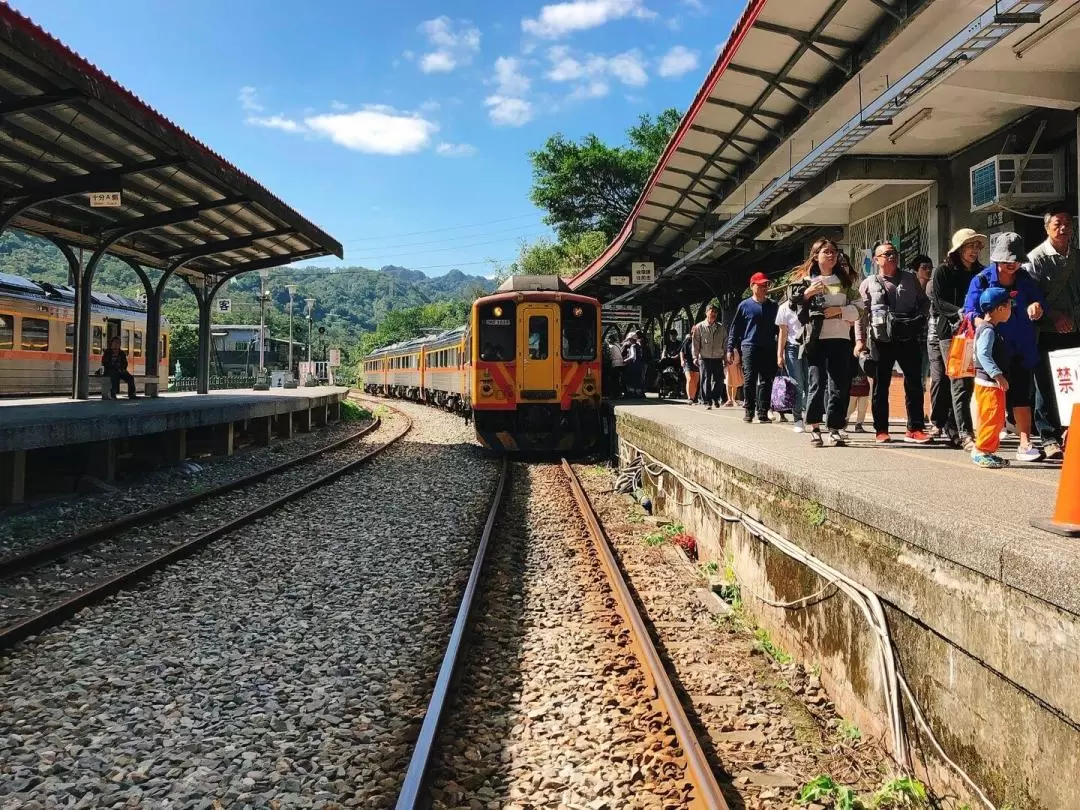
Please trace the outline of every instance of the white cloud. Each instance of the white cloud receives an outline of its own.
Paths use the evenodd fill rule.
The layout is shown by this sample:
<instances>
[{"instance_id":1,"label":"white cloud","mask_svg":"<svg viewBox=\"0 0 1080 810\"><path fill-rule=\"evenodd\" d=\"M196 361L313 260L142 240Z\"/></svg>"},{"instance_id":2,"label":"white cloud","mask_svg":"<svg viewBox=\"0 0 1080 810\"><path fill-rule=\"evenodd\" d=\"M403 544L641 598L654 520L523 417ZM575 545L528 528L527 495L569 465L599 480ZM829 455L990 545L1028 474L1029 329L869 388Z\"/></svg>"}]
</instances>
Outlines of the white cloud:
<instances>
[{"instance_id":1,"label":"white cloud","mask_svg":"<svg viewBox=\"0 0 1080 810\"><path fill-rule=\"evenodd\" d=\"M600 98L606 96L609 92L610 88L605 81L595 80L579 86L566 98L571 101L575 101Z\"/></svg>"},{"instance_id":2,"label":"white cloud","mask_svg":"<svg viewBox=\"0 0 1080 810\"><path fill-rule=\"evenodd\" d=\"M496 94L485 98L485 104L489 109L489 116L494 124L506 126L522 126L532 119L533 113L532 103L524 99L507 97Z\"/></svg>"},{"instance_id":3,"label":"white cloud","mask_svg":"<svg viewBox=\"0 0 1080 810\"><path fill-rule=\"evenodd\" d=\"M333 99L330 103L330 108L335 111L344 111L348 109L348 105L342 102Z\"/></svg>"},{"instance_id":4,"label":"white cloud","mask_svg":"<svg viewBox=\"0 0 1080 810\"><path fill-rule=\"evenodd\" d=\"M468 64L480 48L480 30L465 21L454 21L445 15L421 23L419 29L426 37L433 50L423 55L420 61L420 70L425 73L450 72L460 65Z\"/></svg>"},{"instance_id":5,"label":"white cloud","mask_svg":"<svg viewBox=\"0 0 1080 810\"><path fill-rule=\"evenodd\" d=\"M598 27L610 21L631 17L642 19L649 19L655 17L655 13L644 6L642 0L572 0L543 6L537 19L522 19L522 28L525 32L542 38L555 39L574 32Z\"/></svg>"},{"instance_id":6,"label":"white cloud","mask_svg":"<svg viewBox=\"0 0 1080 810\"><path fill-rule=\"evenodd\" d=\"M533 118L533 108L531 102L524 98L531 86L531 81L521 70L522 61L513 57L499 57L494 64L494 75L489 83L494 84L496 89L485 101L491 121L497 125L510 126L522 126Z\"/></svg>"},{"instance_id":7,"label":"white cloud","mask_svg":"<svg viewBox=\"0 0 1080 810\"><path fill-rule=\"evenodd\" d=\"M477 151L476 147L469 144L455 144L443 142L438 144L435 150L438 155L450 157L467 157L475 155Z\"/></svg>"},{"instance_id":8,"label":"white cloud","mask_svg":"<svg viewBox=\"0 0 1080 810\"><path fill-rule=\"evenodd\" d=\"M416 114L399 112L385 105L373 105L352 113L324 114L306 118L304 122L311 132L330 138L333 142L350 149L366 153L396 155L417 152L427 147L438 128L436 124Z\"/></svg>"},{"instance_id":9,"label":"white cloud","mask_svg":"<svg viewBox=\"0 0 1080 810\"><path fill-rule=\"evenodd\" d=\"M258 96L256 88L251 86L245 86L239 89L238 98L242 109L249 112L262 112L265 108L258 100Z\"/></svg>"},{"instance_id":10,"label":"white cloud","mask_svg":"<svg viewBox=\"0 0 1080 810\"><path fill-rule=\"evenodd\" d=\"M672 48L661 58L658 69L659 76L666 78L675 78L694 70L698 67L698 52L690 50L681 45L677 45Z\"/></svg>"},{"instance_id":11,"label":"white cloud","mask_svg":"<svg viewBox=\"0 0 1080 810\"><path fill-rule=\"evenodd\" d=\"M641 53L635 49L612 57L607 57L591 54L578 59L570 55L570 50L564 46L556 46L549 49L548 56L552 66L546 75L549 80L559 82L587 80L583 85L574 91L574 98L598 97L604 93L597 93L600 84L607 84L602 81L603 77L610 76L625 85L639 87L647 83L648 77Z\"/></svg>"},{"instance_id":12,"label":"white cloud","mask_svg":"<svg viewBox=\"0 0 1080 810\"><path fill-rule=\"evenodd\" d=\"M263 117L249 116L246 120L246 122L253 125L280 130L291 133L299 133L305 131L304 125L294 120L277 114L272 116Z\"/></svg>"},{"instance_id":13,"label":"white cloud","mask_svg":"<svg viewBox=\"0 0 1080 810\"><path fill-rule=\"evenodd\" d=\"M681 0L682 4L687 6L699 13L704 13L708 10L702 0Z\"/></svg>"}]
</instances>

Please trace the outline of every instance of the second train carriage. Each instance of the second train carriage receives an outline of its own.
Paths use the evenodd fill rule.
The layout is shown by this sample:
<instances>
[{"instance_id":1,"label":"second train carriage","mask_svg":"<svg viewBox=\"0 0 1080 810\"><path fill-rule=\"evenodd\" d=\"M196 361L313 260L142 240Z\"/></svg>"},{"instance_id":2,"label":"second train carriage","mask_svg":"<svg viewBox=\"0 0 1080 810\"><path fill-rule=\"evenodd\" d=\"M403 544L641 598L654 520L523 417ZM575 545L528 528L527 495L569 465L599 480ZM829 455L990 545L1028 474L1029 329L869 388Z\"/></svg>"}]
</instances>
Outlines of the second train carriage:
<instances>
[{"instance_id":1,"label":"second train carriage","mask_svg":"<svg viewBox=\"0 0 1080 810\"><path fill-rule=\"evenodd\" d=\"M70 394L74 343L74 290L69 287L35 282L20 276L0 272L0 395ZM112 293L93 293L90 359L92 372L98 365L111 337L120 337L122 347L128 354L130 372L138 378L145 373L146 353L156 349L159 353L159 387L164 390L168 383L168 354L170 335L167 321L163 319L159 347L146 346L146 308L137 301Z\"/></svg>"},{"instance_id":2,"label":"second train carriage","mask_svg":"<svg viewBox=\"0 0 1080 810\"><path fill-rule=\"evenodd\" d=\"M549 450L580 453L608 443L610 428L608 409L601 396L602 347L599 301L572 293L557 277L518 276L507 280L494 294L477 299L472 308L469 325L445 333L398 343L372 352L363 362L364 390L371 393L430 403L467 414L475 423L477 438L487 447L502 451Z\"/></svg>"}]
</instances>

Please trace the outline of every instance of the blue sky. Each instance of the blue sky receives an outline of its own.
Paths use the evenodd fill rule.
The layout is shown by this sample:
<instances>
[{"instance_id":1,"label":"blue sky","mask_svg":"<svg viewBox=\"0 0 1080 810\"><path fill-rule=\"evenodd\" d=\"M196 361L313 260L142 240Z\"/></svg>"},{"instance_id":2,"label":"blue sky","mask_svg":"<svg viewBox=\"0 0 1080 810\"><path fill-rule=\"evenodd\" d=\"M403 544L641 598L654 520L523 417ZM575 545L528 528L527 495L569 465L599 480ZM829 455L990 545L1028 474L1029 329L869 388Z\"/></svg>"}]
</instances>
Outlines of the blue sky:
<instances>
[{"instance_id":1,"label":"blue sky","mask_svg":"<svg viewBox=\"0 0 1080 810\"><path fill-rule=\"evenodd\" d=\"M454 266L469 274L491 274L489 259L511 261L521 238L530 240L549 232L528 199L532 171L526 154L557 130L574 139L589 132L616 143L640 113L687 107L742 9L744 0L567 0L557 3L318 0L305 4L251 0L104 0L14 0L14 6L339 239L345 247L345 264L377 267L394 263L439 276Z\"/></svg>"}]
</instances>

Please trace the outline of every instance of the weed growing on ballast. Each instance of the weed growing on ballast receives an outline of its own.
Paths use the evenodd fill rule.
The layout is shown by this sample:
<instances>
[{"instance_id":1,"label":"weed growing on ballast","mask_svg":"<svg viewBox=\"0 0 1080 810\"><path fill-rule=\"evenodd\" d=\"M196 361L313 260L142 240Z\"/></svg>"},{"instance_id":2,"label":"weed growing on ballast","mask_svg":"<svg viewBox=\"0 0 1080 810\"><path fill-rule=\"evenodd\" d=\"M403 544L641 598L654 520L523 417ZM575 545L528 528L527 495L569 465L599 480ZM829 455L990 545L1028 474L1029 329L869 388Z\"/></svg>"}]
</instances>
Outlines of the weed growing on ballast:
<instances>
[{"instance_id":1,"label":"weed growing on ballast","mask_svg":"<svg viewBox=\"0 0 1080 810\"><path fill-rule=\"evenodd\" d=\"M859 796L853 788L837 783L830 775L822 774L804 785L799 794L798 800L802 805L814 802L830 801L834 810L923 810L930 806L926 790L922 783L912 777L899 777L891 779L869 797Z\"/></svg>"},{"instance_id":2,"label":"weed growing on ballast","mask_svg":"<svg viewBox=\"0 0 1080 810\"><path fill-rule=\"evenodd\" d=\"M838 729L838 733L843 739L849 742L854 742L860 740L862 736L861 731L856 725L844 719L840 719Z\"/></svg>"},{"instance_id":3,"label":"weed growing on ballast","mask_svg":"<svg viewBox=\"0 0 1080 810\"><path fill-rule=\"evenodd\" d=\"M770 656L773 660L782 665L790 663L793 659L792 657L776 645L772 640L767 630L759 627L755 631L755 635L763 651Z\"/></svg>"}]
</instances>

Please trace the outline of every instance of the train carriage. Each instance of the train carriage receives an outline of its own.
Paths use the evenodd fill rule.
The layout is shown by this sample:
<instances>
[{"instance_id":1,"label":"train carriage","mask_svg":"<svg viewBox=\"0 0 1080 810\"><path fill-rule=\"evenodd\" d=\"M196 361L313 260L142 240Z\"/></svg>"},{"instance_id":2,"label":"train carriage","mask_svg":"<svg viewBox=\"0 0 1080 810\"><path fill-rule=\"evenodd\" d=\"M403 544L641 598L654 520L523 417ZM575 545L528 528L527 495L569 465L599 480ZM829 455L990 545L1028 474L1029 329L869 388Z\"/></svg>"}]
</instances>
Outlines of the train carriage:
<instances>
[{"instance_id":1,"label":"train carriage","mask_svg":"<svg viewBox=\"0 0 1080 810\"><path fill-rule=\"evenodd\" d=\"M15 275L0 273L0 395L70 394L72 382L72 361L74 346L74 290L70 287L37 282ZM90 359L92 369L98 366L111 338L119 337L129 359L129 370L137 379L145 375L146 353L152 349L145 345L146 325L145 307L137 301L112 293L94 293L91 308L92 321ZM156 349L159 353L158 388L165 389L168 383L168 354L170 335L167 321L163 319L160 342Z\"/></svg>"}]
</instances>

